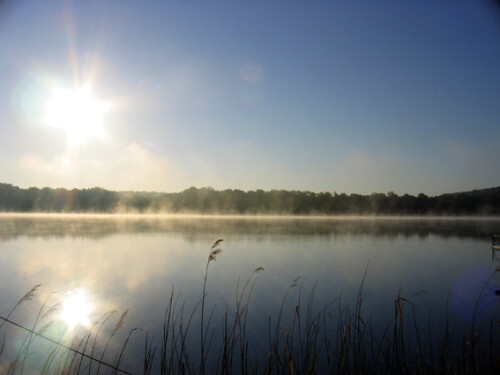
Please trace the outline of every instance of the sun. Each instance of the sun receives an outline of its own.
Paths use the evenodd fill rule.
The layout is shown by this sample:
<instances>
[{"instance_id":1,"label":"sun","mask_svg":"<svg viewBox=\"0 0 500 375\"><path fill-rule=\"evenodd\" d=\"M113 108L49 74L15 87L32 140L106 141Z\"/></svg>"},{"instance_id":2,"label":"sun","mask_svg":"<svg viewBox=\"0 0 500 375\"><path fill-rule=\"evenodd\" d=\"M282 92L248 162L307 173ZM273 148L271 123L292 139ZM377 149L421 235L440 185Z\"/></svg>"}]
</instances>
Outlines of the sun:
<instances>
[{"instance_id":1,"label":"sun","mask_svg":"<svg viewBox=\"0 0 500 375\"><path fill-rule=\"evenodd\" d=\"M102 123L103 116L109 109L109 105L94 98L91 93L90 86L87 85L83 87L70 90L61 88L55 89L46 104L45 111L45 121L51 125L61 129L66 133L69 146L77 145L92 137L102 137L105 133Z\"/></svg>"},{"instance_id":2,"label":"sun","mask_svg":"<svg viewBox=\"0 0 500 375\"><path fill-rule=\"evenodd\" d=\"M80 289L75 290L67 293L63 299L62 304L61 318L67 325L70 330L79 325L89 328L90 326L90 314L93 308L93 306L84 291Z\"/></svg>"}]
</instances>

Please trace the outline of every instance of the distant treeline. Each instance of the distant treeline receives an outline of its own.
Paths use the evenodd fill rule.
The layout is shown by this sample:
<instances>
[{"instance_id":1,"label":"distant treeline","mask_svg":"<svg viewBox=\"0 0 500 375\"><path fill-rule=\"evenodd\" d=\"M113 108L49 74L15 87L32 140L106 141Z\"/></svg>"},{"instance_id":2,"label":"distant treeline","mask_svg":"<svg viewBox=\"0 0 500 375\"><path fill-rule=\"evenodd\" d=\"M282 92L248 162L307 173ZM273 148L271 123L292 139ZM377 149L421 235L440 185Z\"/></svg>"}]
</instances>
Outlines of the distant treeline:
<instances>
[{"instance_id":1,"label":"distant treeline","mask_svg":"<svg viewBox=\"0 0 500 375\"><path fill-rule=\"evenodd\" d=\"M193 187L177 193L137 192L115 192L96 187L88 189L40 188L33 187L24 189L8 184L0 183L0 212L86 212L107 213L128 212L151 213L192 213L215 214L248 214L339 215L349 214L364 215L500 215L500 187L459 193L447 194L432 197L422 194L415 196L406 194L400 195L392 193L373 193L369 195L351 194L350 195L325 192L317 193L305 191L270 190L243 191L230 189L219 191L209 188L197 188Z\"/></svg>"}]
</instances>

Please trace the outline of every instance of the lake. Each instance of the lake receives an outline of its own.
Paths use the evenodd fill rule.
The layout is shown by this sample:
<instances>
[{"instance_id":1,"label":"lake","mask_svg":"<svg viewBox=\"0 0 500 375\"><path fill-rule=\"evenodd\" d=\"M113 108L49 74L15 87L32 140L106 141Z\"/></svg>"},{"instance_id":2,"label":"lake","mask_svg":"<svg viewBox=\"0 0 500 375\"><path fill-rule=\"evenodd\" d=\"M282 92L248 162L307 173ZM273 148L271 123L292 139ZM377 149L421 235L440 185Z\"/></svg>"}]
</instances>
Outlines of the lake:
<instances>
[{"instance_id":1,"label":"lake","mask_svg":"<svg viewBox=\"0 0 500 375\"><path fill-rule=\"evenodd\" d=\"M44 333L57 341L63 340L69 329L83 338L93 322L105 320L106 313L117 312L102 325L101 336L105 342L122 314L127 310L123 325L111 342L113 360L132 328L141 328L148 332L148 340L157 347L154 361L159 361L164 318L173 287L177 326L184 315L184 329L192 314L190 331L185 335L185 344L193 362L199 361L201 302L208 256L214 241L224 239L217 248L224 250L208 266L203 322L208 323L206 345L206 374L215 371L223 340L225 312L235 322L237 291L245 293L241 305L245 305L249 291L253 287L247 308L245 339L249 342L248 362L254 364L254 357L266 356L277 321L289 330L276 336L276 346L286 351L286 338L299 317L305 321L308 308L312 311L309 321L329 302L333 308L321 318L331 326L322 330L334 343L339 337L339 324L348 325L359 316L370 329L362 333L369 343L383 339L389 326L392 334L395 315L403 316L412 327L414 316L427 346L442 343L441 333L448 324L454 330L457 343L473 323L489 332L491 319L500 319L500 274L494 272L500 265L500 252L491 249L491 233L500 232L500 218L406 218L336 217L332 218L160 216L66 215L4 215L0 215L0 316L5 317L28 290L41 283L33 299L22 303L9 319L31 329L46 298L46 308L80 293L86 302L76 308L87 315L71 323L60 317L64 304L51 314L53 323ZM27 332L6 322L0 332L5 335L5 347L0 359L3 370L22 350ZM133 332L120 365L135 373L142 373L139 368L144 350L145 331ZM30 344L31 354L24 367L38 373L44 357L56 346L39 337ZM289 346L307 330L304 325L289 341ZM356 310L358 294L362 285L362 300L360 314ZM329 368L326 359L318 359L315 365ZM281 366L300 366L299 359ZM153 364L153 373L158 371L158 364ZM234 366L242 365L235 359Z\"/></svg>"}]
</instances>

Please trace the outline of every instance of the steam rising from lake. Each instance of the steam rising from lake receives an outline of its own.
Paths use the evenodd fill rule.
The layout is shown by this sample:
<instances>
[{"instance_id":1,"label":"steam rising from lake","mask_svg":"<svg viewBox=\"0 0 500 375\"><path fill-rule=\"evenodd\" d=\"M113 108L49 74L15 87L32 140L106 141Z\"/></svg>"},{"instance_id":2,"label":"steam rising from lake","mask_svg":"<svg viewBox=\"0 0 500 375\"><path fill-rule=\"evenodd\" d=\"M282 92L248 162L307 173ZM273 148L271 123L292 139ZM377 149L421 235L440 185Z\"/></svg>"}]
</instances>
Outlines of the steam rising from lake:
<instances>
[{"instance_id":1,"label":"steam rising from lake","mask_svg":"<svg viewBox=\"0 0 500 375\"><path fill-rule=\"evenodd\" d=\"M4 215L0 216L0 305L2 314L33 286L42 283L37 300L32 306L31 315L52 291L85 290L91 298L92 310L88 319L92 322L107 312L114 310L121 312L130 309L125 329L140 327L152 332L160 331L166 302L173 285L188 306L193 306L200 299L204 271L211 243L223 237L223 253L210 265L207 288L207 303L220 312L234 303L236 282L246 280L257 267L262 266L266 270L258 275L251 303L249 326L257 333L268 316L276 313L287 289L297 276L301 276L300 286L305 292L316 285L316 300L318 306L342 296L343 303L353 306L360 283L366 271L364 310L377 327L383 327L394 312L394 301L398 293L416 304L418 319L428 322L430 310L431 323L439 327L446 317L446 301L451 297L450 314L458 326L468 323L472 307L470 302L478 299L477 286L493 274L500 262L500 256L491 250L491 233L500 229L500 219L441 218L309 217L241 217L108 215ZM494 291L500 289L500 278L495 274L487 284L488 304L481 312L481 319L499 315L500 305ZM27 304L26 310L19 318L20 322L29 322L30 312Z\"/></svg>"}]
</instances>

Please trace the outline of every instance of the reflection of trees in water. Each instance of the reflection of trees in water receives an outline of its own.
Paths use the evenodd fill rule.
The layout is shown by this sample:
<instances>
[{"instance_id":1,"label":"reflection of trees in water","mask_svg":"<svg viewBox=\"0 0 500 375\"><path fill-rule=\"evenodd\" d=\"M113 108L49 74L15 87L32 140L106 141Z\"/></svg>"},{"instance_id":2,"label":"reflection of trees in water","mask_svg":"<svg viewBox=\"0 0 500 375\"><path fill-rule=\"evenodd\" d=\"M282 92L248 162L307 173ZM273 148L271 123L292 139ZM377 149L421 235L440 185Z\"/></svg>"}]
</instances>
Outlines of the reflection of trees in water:
<instances>
[{"instance_id":1,"label":"reflection of trees in water","mask_svg":"<svg viewBox=\"0 0 500 375\"><path fill-rule=\"evenodd\" d=\"M402 236L406 238L416 236L423 239L431 235L443 237L474 238L490 239L491 233L500 231L500 219L428 218L303 218L232 218L210 217L200 218L122 217L118 218L93 216L85 217L74 217L52 216L39 217L5 216L0 218L0 240L10 240L21 236L32 237L83 237L97 239L120 233L165 233L180 234L193 241L213 236L267 236L266 240L284 240L293 236L305 236L318 235L323 236L362 235L391 238Z\"/></svg>"}]
</instances>

